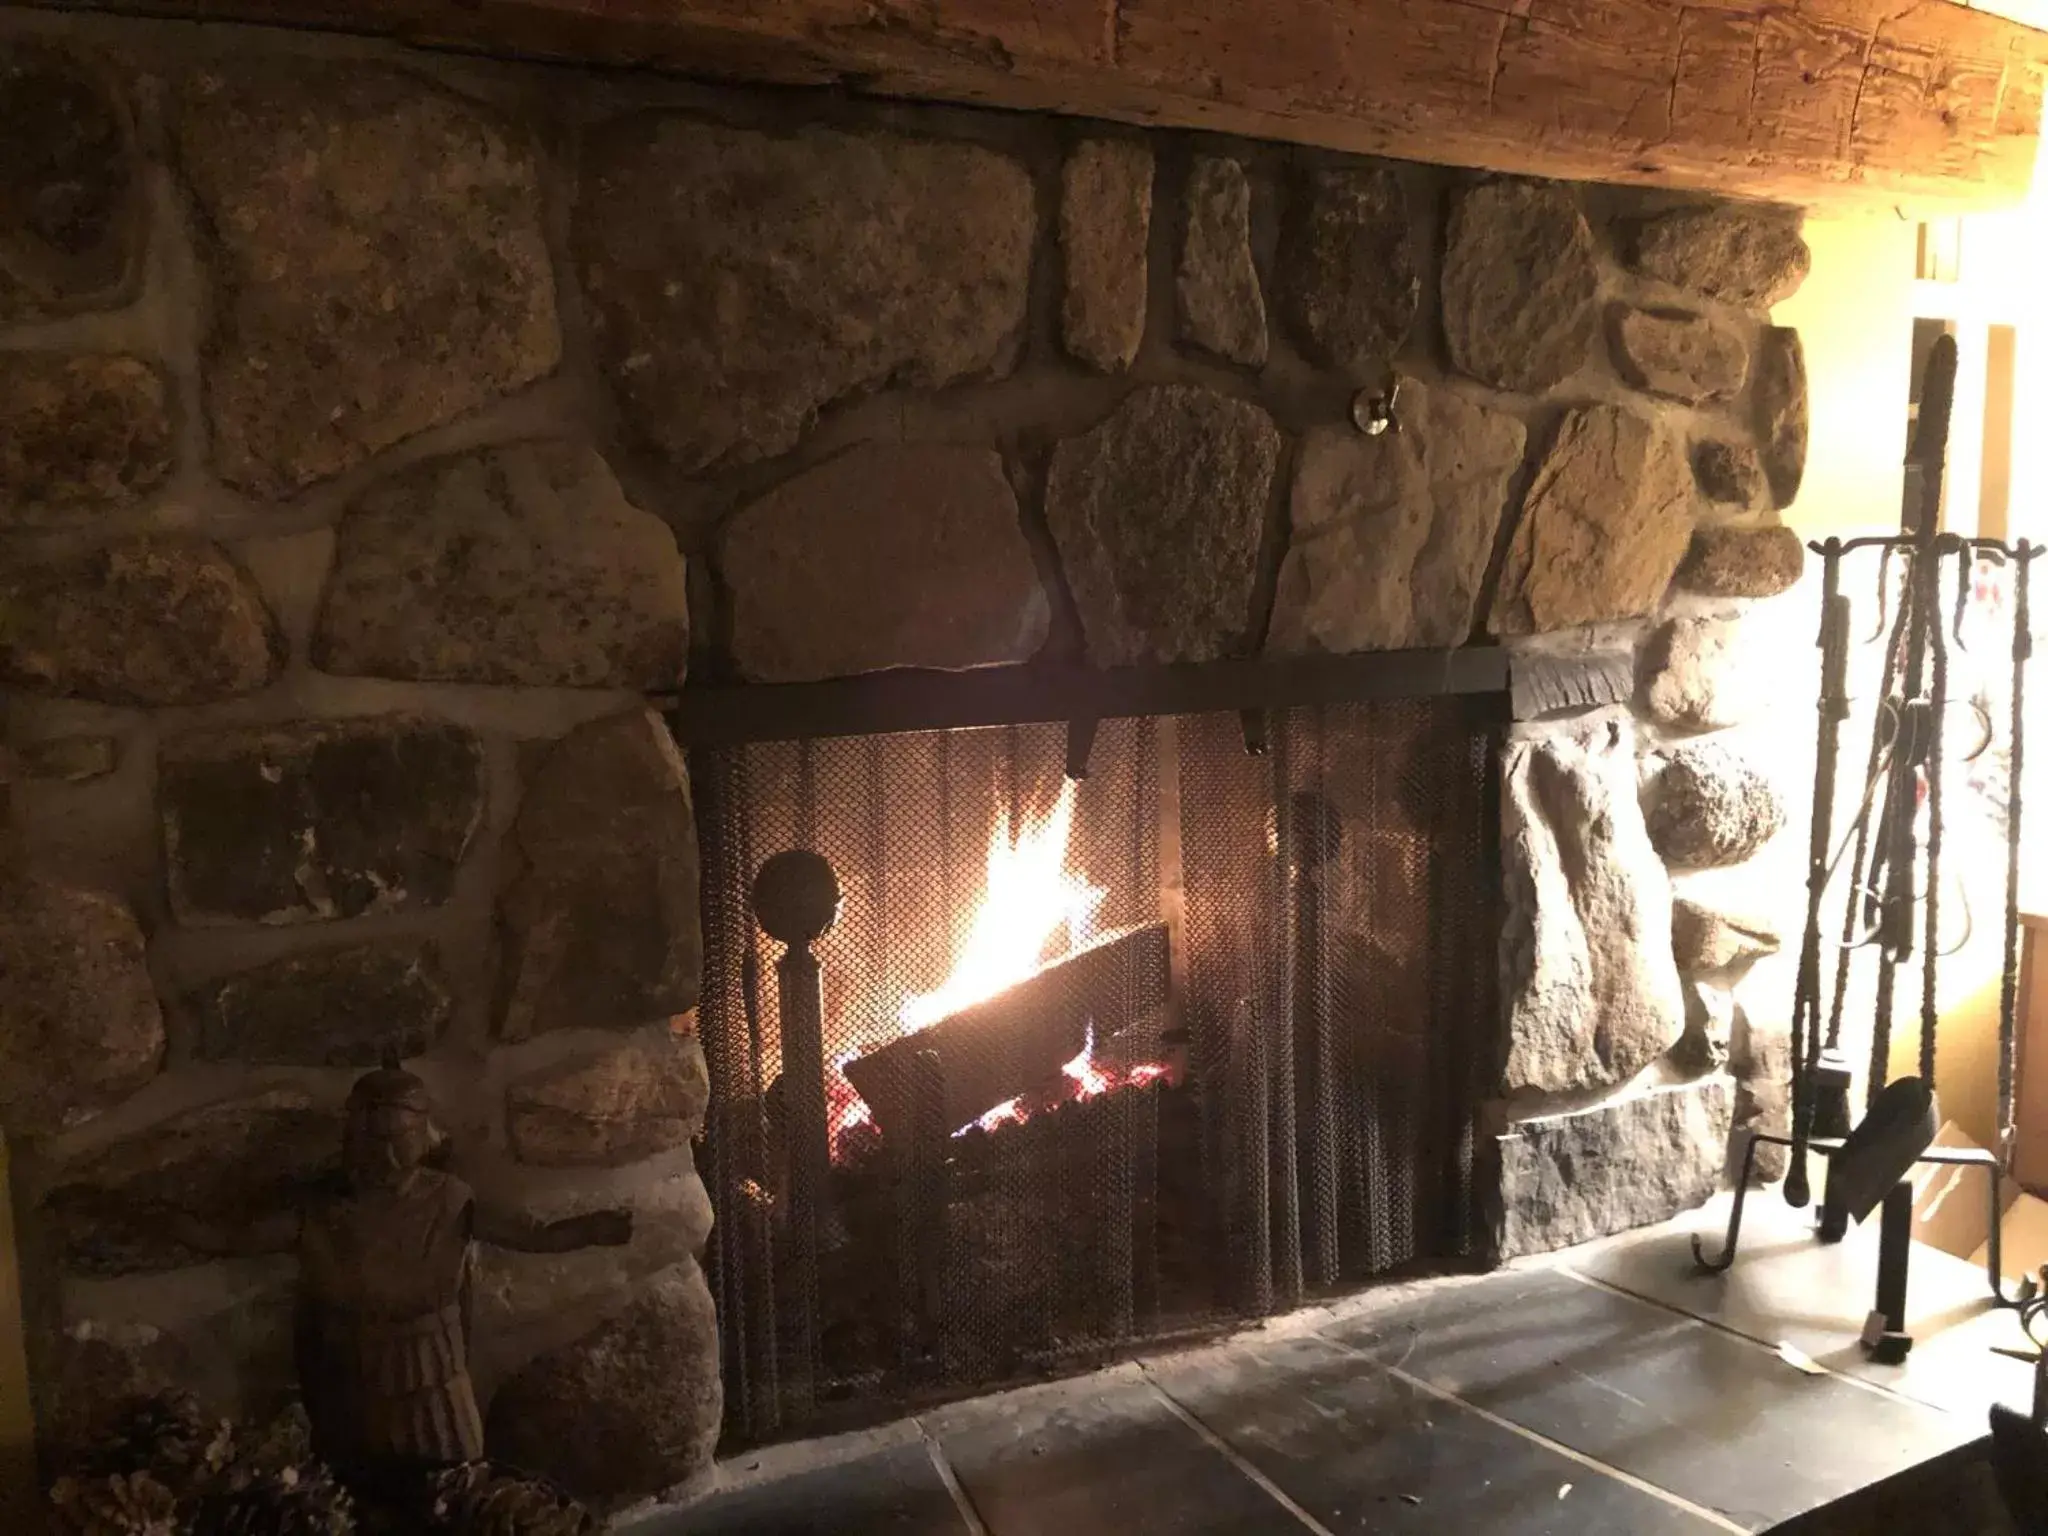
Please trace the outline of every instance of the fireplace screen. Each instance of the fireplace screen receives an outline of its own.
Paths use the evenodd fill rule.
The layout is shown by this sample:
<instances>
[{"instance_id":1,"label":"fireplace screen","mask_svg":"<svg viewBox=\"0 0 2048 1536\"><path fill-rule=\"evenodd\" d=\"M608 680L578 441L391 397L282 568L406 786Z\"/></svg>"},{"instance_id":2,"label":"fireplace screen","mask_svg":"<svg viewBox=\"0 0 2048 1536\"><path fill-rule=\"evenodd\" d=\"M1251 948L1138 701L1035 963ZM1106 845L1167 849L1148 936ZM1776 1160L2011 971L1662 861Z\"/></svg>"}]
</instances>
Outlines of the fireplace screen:
<instances>
[{"instance_id":1,"label":"fireplace screen","mask_svg":"<svg viewBox=\"0 0 2048 1536\"><path fill-rule=\"evenodd\" d=\"M699 748L694 765L704 846L705 984L700 1023L714 1090L705 1172L718 1210L710 1265L723 1331L729 1436L747 1442L1005 1381L1092 1365L1123 1347L1271 1311L1346 1282L1470 1251L1476 1228L1469 1160L1493 981L1495 860L1483 705L1442 698L1274 712L1252 747L1236 714L1103 721L1080 779L1067 778L1068 729L1033 725ZM758 922L751 891L764 862L792 848L823 855L844 894L838 922L811 946L778 943Z\"/></svg>"}]
</instances>

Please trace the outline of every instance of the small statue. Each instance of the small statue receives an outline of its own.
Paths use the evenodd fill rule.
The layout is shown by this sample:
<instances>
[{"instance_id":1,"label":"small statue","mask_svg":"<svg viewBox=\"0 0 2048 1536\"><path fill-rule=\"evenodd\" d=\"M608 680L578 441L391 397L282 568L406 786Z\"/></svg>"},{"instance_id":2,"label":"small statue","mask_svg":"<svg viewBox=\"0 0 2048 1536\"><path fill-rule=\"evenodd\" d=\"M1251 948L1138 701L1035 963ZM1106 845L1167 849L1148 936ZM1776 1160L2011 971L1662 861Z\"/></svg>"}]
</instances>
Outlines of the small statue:
<instances>
[{"instance_id":1,"label":"small statue","mask_svg":"<svg viewBox=\"0 0 2048 1536\"><path fill-rule=\"evenodd\" d=\"M483 1455L483 1428L469 1373L473 1245L477 1240L529 1252L562 1252L581 1247L622 1245L631 1238L630 1212L598 1212L549 1224L482 1206L466 1183L431 1165L441 1144L424 1083L390 1061L358 1080L348 1100L344 1152L345 1193L304 1215L299 1232L300 1276L296 1337L297 1365L316 1450L341 1468L474 1461Z\"/></svg>"},{"instance_id":2,"label":"small statue","mask_svg":"<svg viewBox=\"0 0 2048 1536\"><path fill-rule=\"evenodd\" d=\"M300 1271L295 1321L295 1357L315 1452L347 1476L375 1475L476 1460L483 1456L483 1426L469 1371L472 1324L472 1253L477 1240L522 1251L547 1253L627 1243L633 1227L629 1211L602 1211L549 1223L482 1205L467 1184L437 1166L446 1141L433 1125L427 1086L388 1055L383 1066L357 1080L347 1102L341 1185L333 1195L298 1215L284 1213L229 1236L187 1221L183 1233L190 1246L212 1252L281 1251L297 1243Z\"/></svg>"}]
</instances>

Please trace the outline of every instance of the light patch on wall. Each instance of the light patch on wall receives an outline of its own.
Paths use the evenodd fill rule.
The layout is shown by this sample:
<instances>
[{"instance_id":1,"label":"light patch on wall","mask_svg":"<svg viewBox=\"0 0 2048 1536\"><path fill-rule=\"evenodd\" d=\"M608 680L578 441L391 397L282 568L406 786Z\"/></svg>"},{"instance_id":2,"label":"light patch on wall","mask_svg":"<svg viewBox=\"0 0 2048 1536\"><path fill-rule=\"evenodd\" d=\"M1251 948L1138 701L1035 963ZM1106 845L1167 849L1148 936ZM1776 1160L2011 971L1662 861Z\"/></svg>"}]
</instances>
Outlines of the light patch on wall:
<instances>
[{"instance_id":1,"label":"light patch on wall","mask_svg":"<svg viewBox=\"0 0 2048 1536\"><path fill-rule=\"evenodd\" d=\"M1902 402L1907 398L1917 226L1895 217L1809 219L1804 233L1812 253L1811 275L1796 295L1775 309L1774 322L1799 329L1808 362L1810 433L1806 472L1799 498L1785 514L1786 521L1810 538L1896 527L1906 441Z\"/></svg>"}]
</instances>

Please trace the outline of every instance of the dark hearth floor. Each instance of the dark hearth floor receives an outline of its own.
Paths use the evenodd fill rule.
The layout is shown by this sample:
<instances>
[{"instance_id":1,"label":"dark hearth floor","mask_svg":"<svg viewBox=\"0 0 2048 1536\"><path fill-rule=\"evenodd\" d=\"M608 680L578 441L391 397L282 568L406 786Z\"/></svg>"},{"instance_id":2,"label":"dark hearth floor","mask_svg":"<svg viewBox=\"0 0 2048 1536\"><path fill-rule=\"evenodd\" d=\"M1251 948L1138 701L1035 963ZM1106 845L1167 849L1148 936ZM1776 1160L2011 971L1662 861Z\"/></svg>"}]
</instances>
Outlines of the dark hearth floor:
<instances>
[{"instance_id":1,"label":"dark hearth floor","mask_svg":"<svg viewBox=\"0 0 2048 1536\"><path fill-rule=\"evenodd\" d=\"M1914 1500L1959 1515L1945 1477L1984 1493L1974 1454L1990 1400L2026 1401L2028 1367L1990 1353L2018 1325L1985 1309L1982 1274L1933 1250L1915 1250L1912 1322L1921 1345L1904 1371L1869 1366L1852 1342L1869 1298L1870 1233L1822 1250L1772 1196L1753 1205L1741 1264L1721 1280L1696 1275L1686 1253L1691 1231L1713 1229L1721 1204L1676 1224L1490 1276L1400 1286L1298 1314L1220 1345L952 1406L874 1432L750 1453L725 1465L719 1494L633 1523L632 1536L1229 1536L1235 1533L1402 1532L1519 1536L1800 1530L1888 1530ZM1914 1536L1980 1527L1914 1518ZM1822 1366L1795 1367L1777 1353L1785 1342ZM1875 1498L1892 1513L1855 1514Z\"/></svg>"}]
</instances>

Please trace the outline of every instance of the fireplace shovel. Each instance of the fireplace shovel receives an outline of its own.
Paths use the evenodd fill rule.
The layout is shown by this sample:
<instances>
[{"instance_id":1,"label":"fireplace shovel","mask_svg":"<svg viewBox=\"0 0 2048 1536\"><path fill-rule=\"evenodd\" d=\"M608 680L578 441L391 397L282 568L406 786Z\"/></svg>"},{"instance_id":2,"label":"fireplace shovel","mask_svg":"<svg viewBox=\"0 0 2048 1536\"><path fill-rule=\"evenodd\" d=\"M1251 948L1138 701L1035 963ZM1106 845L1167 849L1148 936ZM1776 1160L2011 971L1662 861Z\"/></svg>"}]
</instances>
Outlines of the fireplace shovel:
<instances>
[{"instance_id":1,"label":"fireplace shovel","mask_svg":"<svg viewBox=\"0 0 2048 1536\"><path fill-rule=\"evenodd\" d=\"M1861 1223L1907 1175L1918 1157L1931 1145L1940 1127L1935 1093L1924 1077L1903 1077L1887 1084L1830 1160L1824 1208Z\"/></svg>"}]
</instances>

